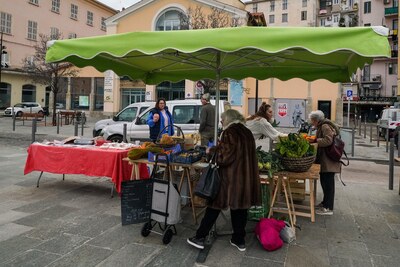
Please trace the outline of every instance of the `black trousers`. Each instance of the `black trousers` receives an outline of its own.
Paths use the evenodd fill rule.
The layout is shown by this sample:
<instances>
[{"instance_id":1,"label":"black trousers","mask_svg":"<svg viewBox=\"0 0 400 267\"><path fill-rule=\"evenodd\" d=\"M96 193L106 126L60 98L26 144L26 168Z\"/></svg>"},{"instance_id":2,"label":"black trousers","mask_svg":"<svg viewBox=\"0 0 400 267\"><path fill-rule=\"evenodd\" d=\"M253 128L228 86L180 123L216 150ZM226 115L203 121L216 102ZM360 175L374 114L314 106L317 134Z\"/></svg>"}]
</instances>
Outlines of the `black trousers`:
<instances>
[{"instance_id":1,"label":"black trousers","mask_svg":"<svg viewBox=\"0 0 400 267\"><path fill-rule=\"evenodd\" d=\"M239 209L237 210L230 210L231 216L231 220L233 232L232 237L232 241L239 244L245 244L245 233L246 235L245 229L247 221L247 209ZM221 211L221 210L211 208L207 207L205 214L198 229L196 233L196 238L202 238L206 237L209 233L212 227L216 221Z\"/></svg>"},{"instance_id":2,"label":"black trousers","mask_svg":"<svg viewBox=\"0 0 400 267\"><path fill-rule=\"evenodd\" d=\"M331 172L328 172L324 173L320 173L320 181L324 196L323 197L323 201L322 201L324 209L325 208L329 208L327 209L333 210L334 206L335 185L335 173Z\"/></svg>"}]
</instances>

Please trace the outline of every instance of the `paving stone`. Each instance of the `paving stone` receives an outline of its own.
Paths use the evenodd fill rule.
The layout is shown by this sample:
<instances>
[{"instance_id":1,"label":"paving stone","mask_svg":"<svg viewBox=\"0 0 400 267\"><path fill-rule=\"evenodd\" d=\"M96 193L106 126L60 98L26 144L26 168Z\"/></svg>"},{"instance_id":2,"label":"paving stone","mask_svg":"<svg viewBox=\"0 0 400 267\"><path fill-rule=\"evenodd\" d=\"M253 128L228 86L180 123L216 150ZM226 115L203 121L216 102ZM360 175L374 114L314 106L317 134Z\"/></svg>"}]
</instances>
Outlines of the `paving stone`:
<instances>
[{"instance_id":1,"label":"paving stone","mask_svg":"<svg viewBox=\"0 0 400 267\"><path fill-rule=\"evenodd\" d=\"M80 217L72 223L74 224L68 231L68 233L81 235L89 237L95 237L106 231L111 228L117 225L121 225L121 219L120 217L102 214L94 214L96 215L85 217Z\"/></svg>"},{"instance_id":2,"label":"paving stone","mask_svg":"<svg viewBox=\"0 0 400 267\"><path fill-rule=\"evenodd\" d=\"M68 233L63 233L51 239L42 243L38 246L37 245L36 249L43 251L60 254L66 254L70 252L78 247L88 240L89 240L89 238L84 236L67 234Z\"/></svg>"},{"instance_id":3,"label":"paving stone","mask_svg":"<svg viewBox=\"0 0 400 267\"><path fill-rule=\"evenodd\" d=\"M39 241L41 240L26 237L22 235L20 235L0 242L0 264L4 263L13 258L17 255L27 250L35 248L38 245L43 241Z\"/></svg>"},{"instance_id":4,"label":"paving stone","mask_svg":"<svg viewBox=\"0 0 400 267\"><path fill-rule=\"evenodd\" d=\"M393 231L385 221L380 218L371 218L368 216L355 216L356 221L360 228L361 234L366 238L373 238L378 241L393 238Z\"/></svg>"},{"instance_id":5,"label":"paving stone","mask_svg":"<svg viewBox=\"0 0 400 267\"><path fill-rule=\"evenodd\" d=\"M277 267L283 267L286 265L282 262L277 262L270 260L256 258L250 257L244 256L246 257L243 257L242 261L240 264L241 267L251 267L258 266ZM215 266L219 266L221 265L217 265Z\"/></svg>"},{"instance_id":6,"label":"paving stone","mask_svg":"<svg viewBox=\"0 0 400 267\"><path fill-rule=\"evenodd\" d=\"M300 230L296 229L296 239L295 244L299 245L300 246L306 246L312 248L323 248L327 249L327 229L318 227L312 227L315 226L310 224L310 225L305 226Z\"/></svg>"},{"instance_id":7,"label":"paving stone","mask_svg":"<svg viewBox=\"0 0 400 267\"><path fill-rule=\"evenodd\" d=\"M253 235L251 236L247 236L246 239L246 251L245 256L261 259L264 259L276 262L280 262L284 263L288 249L289 245L288 245L284 243L282 248L279 249L271 252L265 250L262 246L258 239ZM230 242L228 238L226 242Z\"/></svg>"},{"instance_id":8,"label":"paving stone","mask_svg":"<svg viewBox=\"0 0 400 267\"><path fill-rule=\"evenodd\" d=\"M400 257L397 253L396 257L395 255L391 256L378 255L372 254L372 259L374 266L379 267L395 266L399 266L400 261Z\"/></svg>"},{"instance_id":9,"label":"paving stone","mask_svg":"<svg viewBox=\"0 0 400 267\"><path fill-rule=\"evenodd\" d=\"M344 240L346 241L336 239L334 238L329 238L328 236L328 249L329 257L333 257L349 259L362 259L369 258L369 254L367 248L367 246L362 242L350 241Z\"/></svg>"},{"instance_id":10,"label":"paving stone","mask_svg":"<svg viewBox=\"0 0 400 267\"><path fill-rule=\"evenodd\" d=\"M102 248L92 246L88 245L83 245L78 247L70 253L55 261L48 265L50 267L68 267L72 266L77 267L85 267L96 266L111 255L113 251ZM127 263L126 261L125 266L130 266L127 264L134 264L133 262ZM129 265L132 266L134 265Z\"/></svg>"},{"instance_id":11,"label":"paving stone","mask_svg":"<svg viewBox=\"0 0 400 267\"><path fill-rule=\"evenodd\" d=\"M329 266L328 258L328 254L327 247L323 248L318 248L305 246L295 245L289 245L288 250L285 267L290 267L302 266L313 267L320 267Z\"/></svg>"},{"instance_id":12,"label":"paving stone","mask_svg":"<svg viewBox=\"0 0 400 267\"><path fill-rule=\"evenodd\" d=\"M140 234L141 229L143 225L125 225L127 226L116 225L110 229L90 240L87 244L113 250L117 250L123 247L128 244L134 243L140 241L142 238Z\"/></svg>"},{"instance_id":13,"label":"paving stone","mask_svg":"<svg viewBox=\"0 0 400 267\"><path fill-rule=\"evenodd\" d=\"M374 266L371 261L372 260L366 259L352 259L344 258L330 257L330 266L333 267L372 267Z\"/></svg>"},{"instance_id":14,"label":"paving stone","mask_svg":"<svg viewBox=\"0 0 400 267\"><path fill-rule=\"evenodd\" d=\"M5 212L0 212L0 226L4 224L12 222L21 218L25 217L29 215L31 215L31 213L27 213L14 211L13 210L9 210Z\"/></svg>"},{"instance_id":15,"label":"paving stone","mask_svg":"<svg viewBox=\"0 0 400 267\"><path fill-rule=\"evenodd\" d=\"M15 209L22 206L26 205L27 203L26 201L10 200L0 201L0 213L2 213L7 212L13 209Z\"/></svg>"},{"instance_id":16,"label":"paving stone","mask_svg":"<svg viewBox=\"0 0 400 267\"><path fill-rule=\"evenodd\" d=\"M17 236L21 234L31 230L33 228L26 226L13 223L7 223L5 224L0 225L0 241L6 240L12 237Z\"/></svg>"},{"instance_id":17,"label":"paving stone","mask_svg":"<svg viewBox=\"0 0 400 267\"><path fill-rule=\"evenodd\" d=\"M37 250L35 249L31 249L20 255L19 255L12 260L8 262L4 265L8 267L14 266L17 267L23 266L25 267L36 266L45 266L49 264L59 258L60 258L60 255L55 254Z\"/></svg>"},{"instance_id":18,"label":"paving stone","mask_svg":"<svg viewBox=\"0 0 400 267\"><path fill-rule=\"evenodd\" d=\"M326 221L326 237L330 237L334 236L335 239L359 241L364 241L360 231L355 223L355 218L351 215L341 215L336 213L332 216L327 216Z\"/></svg>"},{"instance_id":19,"label":"paving stone","mask_svg":"<svg viewBox=\"0 0 400 267\"><path fill-rule=\"evenodd\" d=\"M29 226L39 226L43 223L48 223L48 222L59 218L64 216L69 213L75 210L74 208L67 207L59 205L56 205L49 208L36 213L29 216L27 216L16 221L14 222L16 223Z\"/></svg>"}]
</instances>

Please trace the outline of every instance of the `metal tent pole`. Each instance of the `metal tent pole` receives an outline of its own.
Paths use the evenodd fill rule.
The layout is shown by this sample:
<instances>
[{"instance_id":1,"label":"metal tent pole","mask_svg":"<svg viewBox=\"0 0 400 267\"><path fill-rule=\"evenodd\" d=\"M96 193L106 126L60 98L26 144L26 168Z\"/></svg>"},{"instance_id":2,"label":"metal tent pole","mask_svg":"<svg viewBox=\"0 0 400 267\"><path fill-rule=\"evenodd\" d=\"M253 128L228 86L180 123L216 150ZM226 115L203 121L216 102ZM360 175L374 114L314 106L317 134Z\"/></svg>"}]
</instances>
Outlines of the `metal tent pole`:
<instances>
[{"instance_id":1,"label":"metal tent pole","mask_svg":"<svg viewBox=\"0 0 400 267\"><path fill-rule=\"evenodd\" d=\"M221 55L219 51L218 51L216 55L216 93L215 112L215 120L214 139L214 145L216 145L217 144L218 136L219 115L219 110L220 90L220 65Z\"/></svg>"}]
</instances>

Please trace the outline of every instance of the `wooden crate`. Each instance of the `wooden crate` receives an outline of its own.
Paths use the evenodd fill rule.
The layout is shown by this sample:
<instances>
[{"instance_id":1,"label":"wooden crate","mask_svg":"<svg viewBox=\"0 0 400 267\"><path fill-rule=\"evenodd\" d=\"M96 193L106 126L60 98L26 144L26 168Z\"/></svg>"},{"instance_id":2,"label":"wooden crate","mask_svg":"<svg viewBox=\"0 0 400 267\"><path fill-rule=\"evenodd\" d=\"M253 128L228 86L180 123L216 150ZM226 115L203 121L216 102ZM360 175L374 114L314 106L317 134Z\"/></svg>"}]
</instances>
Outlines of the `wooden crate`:
<instances>
[{"instance_id":1,"label":"wooden crate","mask_svg":"<svg viewBox=\"0 0 400 267\"><path fill-rule=\"evenodd\" d=\"M291 179L290 184L293 200L296 201L304 201L305 199L305 181L303 180L292 180Z\"/></svg>"}]
</instances>

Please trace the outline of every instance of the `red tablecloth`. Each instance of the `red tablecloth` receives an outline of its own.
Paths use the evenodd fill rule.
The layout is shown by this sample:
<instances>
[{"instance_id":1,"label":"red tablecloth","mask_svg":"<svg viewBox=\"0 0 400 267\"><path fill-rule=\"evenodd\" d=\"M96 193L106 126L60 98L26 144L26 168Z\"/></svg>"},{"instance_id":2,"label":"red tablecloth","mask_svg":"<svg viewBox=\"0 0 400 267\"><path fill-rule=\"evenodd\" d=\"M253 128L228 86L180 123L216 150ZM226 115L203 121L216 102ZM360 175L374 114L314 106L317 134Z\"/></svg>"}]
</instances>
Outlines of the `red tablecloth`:
<instances>
[{"instance_id":1,"label":"red tablecloth","mask_svg":"<svg viewBox=\"0 0 400 267\"><path fill-rule=\"evenodd\" d=\"M40 171L61 174L81 174L89 176L105 176L111 178L115 185L117 192L121 192L121 182L125 180L129 180L131 176L132 167L128 162L122 159L126 157L128 150L104 149L96 147L89 147L85 148L77 147L69 147L48 145L36 144L31 144L28 149L28 155L25 166L24 173L25 175L33 171ZM140 169L141 179L149 177L146 164L141 164Z\"/></svg>"}]
</instances>

